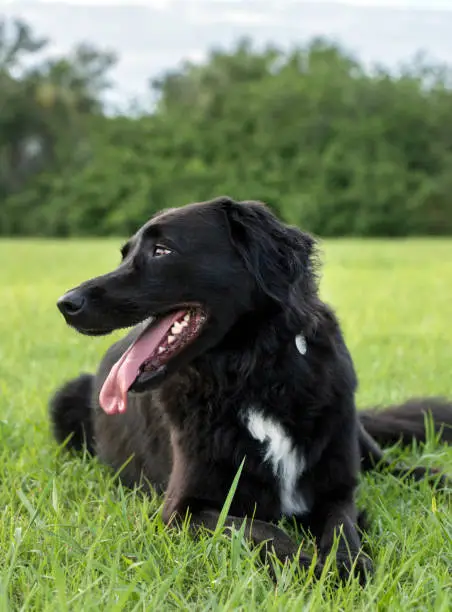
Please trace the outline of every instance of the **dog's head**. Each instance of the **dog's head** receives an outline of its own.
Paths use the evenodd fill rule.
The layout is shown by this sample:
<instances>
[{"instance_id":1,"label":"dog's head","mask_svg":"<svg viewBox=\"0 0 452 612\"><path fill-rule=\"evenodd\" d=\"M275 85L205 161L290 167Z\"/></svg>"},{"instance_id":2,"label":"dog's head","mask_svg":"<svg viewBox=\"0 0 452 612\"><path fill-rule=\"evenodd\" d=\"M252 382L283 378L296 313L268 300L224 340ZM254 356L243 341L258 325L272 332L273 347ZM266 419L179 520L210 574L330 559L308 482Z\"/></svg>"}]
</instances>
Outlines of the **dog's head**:
<instances>
[{"instance_id":1,"label":"dog's head","mask_svg":"<svg viewBox=\"0 0 452 612\"><path fill-rule=\"evenodd\" d=\"M317 288L314 266L314 241L309 235L282 223L260 202L236 202L223 196L209 202L192 204L157 214L124 245L122 262L114 271L83 283L60 298L58 305L67 322L81 333L92 335L104 334L143 322L143 331L127 353L129 368L124 384L134 391L146 390L194 358L218 344L245 316L249 319L277 318L298 332L312 325L315 311Z\"/></svg>"}]
</instances>

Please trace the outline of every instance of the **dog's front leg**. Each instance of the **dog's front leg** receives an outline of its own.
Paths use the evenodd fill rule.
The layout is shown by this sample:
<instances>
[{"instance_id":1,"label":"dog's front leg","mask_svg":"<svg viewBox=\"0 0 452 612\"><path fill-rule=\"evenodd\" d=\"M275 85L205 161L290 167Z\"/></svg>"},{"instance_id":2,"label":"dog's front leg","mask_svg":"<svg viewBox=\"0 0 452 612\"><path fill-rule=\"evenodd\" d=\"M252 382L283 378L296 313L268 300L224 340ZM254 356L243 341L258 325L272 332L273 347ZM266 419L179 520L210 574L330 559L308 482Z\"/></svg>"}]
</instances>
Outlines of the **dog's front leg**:
<instances>
[{"instance_id":1,"label":"dog's front leg","mask_svg":"<svg viewBox=\"0 0 452 612\"><path fill-rule=\"evenodd\" d=\"M352 571L359 576L361 583L365 583L368 576L374 570L370 558L361 550L361 541L357 529L357 511L353 499L342 500L324 504L317 515L317 536L320 552L320 558L323 563L331 552L336 536L338 540L336 559L339 572L342 578L347 578Z\"/></svg>"},{"instance_id":2,"label":"dog's front leg","mask_svg":"<svg viewBox=\"0 0 452 612\"><path fill-rule=\"evenodd\" d=\"M265 564L267 560L267 554L273 552L282 563L293 560L297 558L299 563L302 568L307 569L311 566L313 560L309 555L299 552L299 548L294 540L281 529L275 525L261 520L239 517L231 515L227 515L223 524L225 528L231 528L240 529L245 521L245 538L255 546L263 545L261 551L261 556ZM213 532L216 529L220 515L219 511L208 509L204 509L192 513L190 523L190 527L196 536L201 528L205 528ZM168 522L170 525L175 517L178 523L178 517L182 518L182 514L176 512ZM316 566L315 570L317 575L320 573L321 568Z\"/></svg>"},{"instance_id":3,"label":"dog's front leg","mask_svg":"<svg viewBox=\"0 0 452 612\"><path fill-rule=\"evenodd\" d=\"M293 560L297 555L301 566L308 569L312 562L312 558L304 553L297 554L299 548L294 540L280 528L272 524L265 521L254 519L255 520L241 518L231 515L227 515L223 527L239 529L245 520L245 538L253 543L254 546L264 545L262 550L265 556L269 552L273 552L282 563ZM212 510L203 510L194 515L192 519L192 524L194 528L204 527L210 530L214 530L218 522L220 513Z\"/></svg>"}]
</instances>

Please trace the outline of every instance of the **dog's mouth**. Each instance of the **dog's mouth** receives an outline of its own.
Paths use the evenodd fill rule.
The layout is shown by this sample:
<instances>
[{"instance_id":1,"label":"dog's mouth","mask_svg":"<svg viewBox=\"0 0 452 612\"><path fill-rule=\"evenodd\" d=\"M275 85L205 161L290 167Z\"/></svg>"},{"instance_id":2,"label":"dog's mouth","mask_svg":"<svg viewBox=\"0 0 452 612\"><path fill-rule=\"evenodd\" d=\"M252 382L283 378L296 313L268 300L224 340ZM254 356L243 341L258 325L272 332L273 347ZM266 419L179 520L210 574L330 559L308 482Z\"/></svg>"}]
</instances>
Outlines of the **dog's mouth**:
<instances>
[{"instance_id":1,"label":"dog's mouth","mask_svg":"<svg viewBox=\"0 0 452 612\"><path fill-rule=\"evenodd\" d=\"M151 352L140 368L141 372L151 372L156 370L168 361L172 357L197 337L206 319L204 313L199 309L192 308L186 311L179 311L175 314L176 318L169 329L158 343L155 349L151 348ZM156 326L165 325L165 321L160 319L149 324L154 330ZM167 315L166 319L173 319L173 315Z\"/></svg>"},{"instance_id":2,"label":"dog's mouth","mask_svg":"<svg viewBox=\"0 0 452 612\"><path fill-rule=\"evenodd\" d=\"M165 370L166 364L199 336L207 319L204 309L199 306L192 306L152 318L135 341L112 368L101 390L99 398L101 407L109 414L126 411L127 406L127 391L143 391L162 377Z\"/></svg>"}]
</instances>

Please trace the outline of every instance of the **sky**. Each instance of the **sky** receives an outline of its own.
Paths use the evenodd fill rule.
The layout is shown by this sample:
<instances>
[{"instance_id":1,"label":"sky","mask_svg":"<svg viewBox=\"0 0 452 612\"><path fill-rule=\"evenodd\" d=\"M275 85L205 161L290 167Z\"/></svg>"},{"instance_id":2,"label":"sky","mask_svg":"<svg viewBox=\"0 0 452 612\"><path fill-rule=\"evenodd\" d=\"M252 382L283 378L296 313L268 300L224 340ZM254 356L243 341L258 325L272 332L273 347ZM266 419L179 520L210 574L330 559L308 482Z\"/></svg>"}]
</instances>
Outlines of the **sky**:
<instances>
[{"instance_id":1,"label":"sky","mask_svg":"<svg viewBox=\"0 0 452 612\"><path fill-rule=\"evenodd\" d=\"M432 8L448 10L452 10L452 0L345 0L330 0L331 3L340 4L346 4L361 7L394 7L407 9L426 8ZM87 6L100 5L108 6L119 5L127 6L133 4L164 9L172 4L172 0L29 0L29 4L67 4ZM298 0L278 0L273 1L269 0L268 4L295 3L302 3ZM252 4L252 0L230 0L230 4ZM18 3L17 0L0 0L0 7L3 5ZM185 0L186 4L196 4L199 0ZM221 4L223 0L209 0L213 4Z\"/></svg>"},{"instance_id":2,"label":"sky","mask_svg":"<svg viewBox=\"0 0 452 612\"><path fill-rule=\"evenodd\" d=\"M0 0L0 15L20 17L30 23L36 33L52 40L47 52L52 55L67 53L78 42L90 41L101 48L115 50L120 59L112 75L116 85L108 99L113 103L123 104L132 97L144 102L148 94L148 80L178 65L184 58L202 62L211 46L230 48L239 37L248 36L258 45L273 43L285 48L304 43L314 36L322 35L342 44L367 65L378 63L391 68L413 57L416 52L422 50L431 58L452 64L452 0L304 0L19 0Z\"/></svg>"}]
</instances>

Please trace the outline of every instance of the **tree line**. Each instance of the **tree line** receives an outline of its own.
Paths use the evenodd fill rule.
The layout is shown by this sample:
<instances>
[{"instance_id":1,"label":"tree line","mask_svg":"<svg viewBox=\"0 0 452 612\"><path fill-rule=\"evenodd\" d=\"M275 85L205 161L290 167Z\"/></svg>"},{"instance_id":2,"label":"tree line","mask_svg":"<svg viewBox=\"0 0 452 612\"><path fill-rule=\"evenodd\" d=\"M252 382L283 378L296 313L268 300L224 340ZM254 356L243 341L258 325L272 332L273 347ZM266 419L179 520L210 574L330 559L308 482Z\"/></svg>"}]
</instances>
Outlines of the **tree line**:
<instances>
[{"instance_id":1,"label":"tree line","mask_svg":"<svg viewBox=\"0 0 452 612\"><path fill-rule=\"evenodd\" d=\"M148 84L156 102L151 108L132 113L108 115L102 102L116 58L114 54L98 49L93 45L79 45L69 56L45 59L46 42L22 21L0 21L0 235L60 236L129 234L157 210L227 194L237 199L262 199L287 221L323 236L395 236L452 234L452 93L450 68L416 57L396 74L382 68L368 69L341 47L319 38L288 52L273 46L258 51L249 40L240 40L231 51L211 50L204 64L185 63Z\"/></svg>"}]
</instances>

